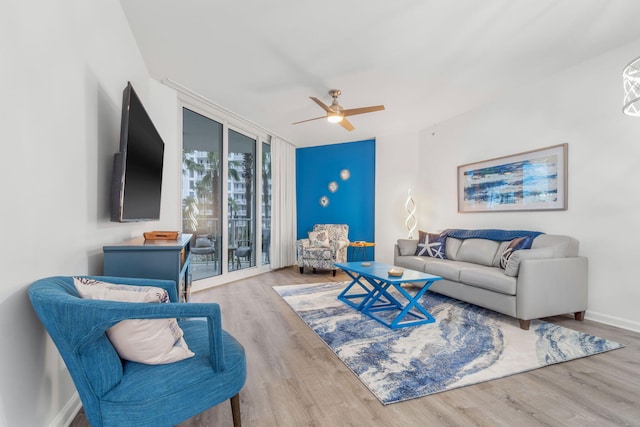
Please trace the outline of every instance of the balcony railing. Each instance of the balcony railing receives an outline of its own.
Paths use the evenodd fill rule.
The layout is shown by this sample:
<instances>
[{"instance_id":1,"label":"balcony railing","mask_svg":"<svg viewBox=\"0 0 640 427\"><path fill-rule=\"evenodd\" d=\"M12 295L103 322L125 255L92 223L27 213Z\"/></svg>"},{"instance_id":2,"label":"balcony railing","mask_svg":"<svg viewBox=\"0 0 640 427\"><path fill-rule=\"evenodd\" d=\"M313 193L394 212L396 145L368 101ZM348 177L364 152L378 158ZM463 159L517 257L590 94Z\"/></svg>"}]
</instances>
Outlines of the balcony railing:
<instances>
[{"instance_id":1,"label":"balcony railing","mask_svg":"<svg viewBox=\"0 0 640 427\"><path fill-rule=\"evenodd\" d=\"M222 248L222 240L220 236L220 218L199 216L195 219L197 224L194 231L193 221L188 218L183 219L183 231L197 236L206 237L210 239L215 248L215 258L213 262L203 257L196 256L192 258L194 280L201 278L222 274L219 254L226 253L227 271L233 271L249 267L255 266L258 253L255 249L256 235L251 231L254 227L254 219L244 217L228 219L228 243L227 248ZM270 218L263 218L262 233L261 264L268 264L270 260ZM241 247L249 248L249 252L243 249L239 250L237 254L249 253L243 256L236 256L236 251Z\"/></svg>"}]
</instances>

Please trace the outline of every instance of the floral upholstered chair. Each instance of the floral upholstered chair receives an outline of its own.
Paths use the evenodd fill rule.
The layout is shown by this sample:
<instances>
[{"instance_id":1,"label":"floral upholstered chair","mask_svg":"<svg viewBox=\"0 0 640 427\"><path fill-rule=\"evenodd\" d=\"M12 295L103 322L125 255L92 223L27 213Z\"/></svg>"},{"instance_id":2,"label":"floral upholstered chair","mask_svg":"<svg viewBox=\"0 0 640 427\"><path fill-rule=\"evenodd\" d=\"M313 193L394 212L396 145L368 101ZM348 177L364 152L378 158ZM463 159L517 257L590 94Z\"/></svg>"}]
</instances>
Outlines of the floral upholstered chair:
<instances>
[{"instance_id":1,"label":"floral upholstered chair","mask_svg":"<svg viewBox=\"0 0 640 427\"><path fill-rule=\"evenodd\" d=\"M325 269L332 270L335 277L337 268L333 264L347 261L347 249L349 245L348 234L349 225L343 224L316 224L308 235L308 238L301 239L296 242L297 256L297 262L302 275L305 267L312 268L315 274L316 269Z\"/></svg>"}]
</instances>

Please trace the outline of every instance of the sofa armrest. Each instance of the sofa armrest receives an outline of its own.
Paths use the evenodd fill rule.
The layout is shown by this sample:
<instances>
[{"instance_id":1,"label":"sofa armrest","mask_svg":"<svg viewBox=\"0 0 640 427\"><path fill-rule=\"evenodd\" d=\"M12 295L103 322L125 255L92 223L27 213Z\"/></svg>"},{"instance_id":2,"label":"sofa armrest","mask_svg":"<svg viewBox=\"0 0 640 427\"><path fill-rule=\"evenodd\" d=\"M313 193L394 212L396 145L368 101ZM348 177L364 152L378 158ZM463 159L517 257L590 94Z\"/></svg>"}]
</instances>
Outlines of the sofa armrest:
<instances>
[{"instance_id":1,"label":"sofa armrest","mask_svg":"<svg viewBox=\"0 0 640 427\"><path fill-rule=\"evenodd\" d=\"M306 248L310 246L310 241L308 238L304 238L296 241L296 245L297 245L302 248Z\"/></svg>"},{"instance_id":2,"label":"sofa armrest","mask_svg":"<svg viewBox=\"0 0 640 427\"><path fill-rule=\"evenodd\" d=\"M350 243L349 240L336 240L331 243L336 251L340 249L348 247L349 243Z\"/></svg>"},{"instance_id":3,"label":"sofa armrest","mask_svg":"<svg viewBox=\"0 0 640 427\"><path fill-rule=\"evenodd\" d=\"M414 255L417 249L418 245L418 239L398 239L396 245L395 243L394 257L401 256L410 255Z\"/></svg>"},{"instance_id":4,"label":"sofa armrest","mask_svg":"<svg viewBox=\"0 0 640 427\"><path fill-rule=\"evenodd\" d=\"M536 259L526 259L522 260L517 280L516 301L516 317L523 320L527 320L556 315L580 312L587 310L588 284L588 259L584 257L568 257L566 258Z\"/></svg>"}]
</instances>

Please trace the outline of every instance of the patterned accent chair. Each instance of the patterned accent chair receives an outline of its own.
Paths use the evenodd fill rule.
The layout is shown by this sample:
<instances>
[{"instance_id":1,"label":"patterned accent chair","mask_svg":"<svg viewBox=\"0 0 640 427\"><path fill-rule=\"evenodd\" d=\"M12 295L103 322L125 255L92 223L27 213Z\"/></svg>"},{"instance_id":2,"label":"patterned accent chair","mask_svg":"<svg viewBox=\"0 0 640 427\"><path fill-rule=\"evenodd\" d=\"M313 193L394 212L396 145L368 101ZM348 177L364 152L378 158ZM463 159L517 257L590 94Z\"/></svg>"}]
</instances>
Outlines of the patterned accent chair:
<instances>
[{"instance_id":1,"label":"patterned accent chair","mask_svg":"<svg viewBox=\"0 0 640 427\"><path fill-rule=\"evenodd\" d=\"M309 233L309 238L300 239L296 242L297 262L302 275L305 267L312 268L314 273L319 269L325 269L332 270L335 277L337 269L333 263L347 262L347 250L349 245L348 232L349 228L347 224L317 224L313 226L313 231Z\"/></svg>"}]
</instances>

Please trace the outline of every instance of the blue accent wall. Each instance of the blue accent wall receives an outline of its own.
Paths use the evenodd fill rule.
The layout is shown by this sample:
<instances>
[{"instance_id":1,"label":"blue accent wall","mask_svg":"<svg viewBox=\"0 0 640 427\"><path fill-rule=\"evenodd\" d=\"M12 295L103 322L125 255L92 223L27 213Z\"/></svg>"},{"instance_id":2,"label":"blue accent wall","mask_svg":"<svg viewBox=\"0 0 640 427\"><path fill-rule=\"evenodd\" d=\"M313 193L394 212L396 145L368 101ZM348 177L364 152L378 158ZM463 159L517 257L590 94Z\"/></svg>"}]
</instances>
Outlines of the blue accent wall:
<instances>
[{"instance_id":1,"label":"blue accent wall","mask_svg":"<svg viewBox=\"0 0 640 427\"><path fill-rule=\"evenodd\" d=\"M298 238L305 238L315 223L345 223L349 225L349 240L375 242L375 139L330 145L296 149L297 232ZM346 169L351 173L347 180L341 179L341 172ZM339 186L335 192L331 192L328 187L330 182L334 182ZM319 202L324 195L329 201L325 208ZM369 248L367 258L374 259L374 248ZM349 254L350 259L354 256L351 248Z\"/></svg>"}]
</instances>

